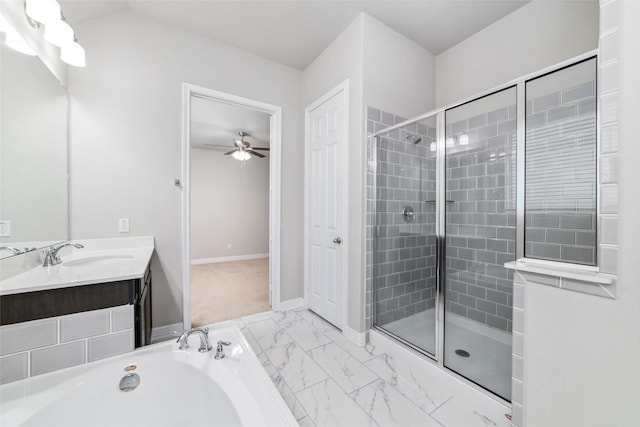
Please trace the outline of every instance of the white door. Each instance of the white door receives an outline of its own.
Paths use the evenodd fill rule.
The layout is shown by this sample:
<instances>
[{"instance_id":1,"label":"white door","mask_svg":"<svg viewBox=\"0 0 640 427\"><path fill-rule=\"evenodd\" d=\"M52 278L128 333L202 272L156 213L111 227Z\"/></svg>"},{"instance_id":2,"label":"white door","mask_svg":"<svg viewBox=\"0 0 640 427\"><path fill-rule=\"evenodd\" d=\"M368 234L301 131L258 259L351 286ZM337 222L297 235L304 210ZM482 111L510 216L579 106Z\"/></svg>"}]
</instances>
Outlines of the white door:
<instances>
[{"instance_id":1,"label":"white door","mask_svg":"<svg viewBox=\"0 0 640 427\"><path fill-rule=\"evenodd\" d=\"M343 213L343 153L345 142L345 91L341 90L335 95L311 108L308 112L307 125L308 145L307 220L307 265L308 269L307 280L307 288L309 308L336 326L342 329L343 296L344 290L343 267L344 240Z\"/></svg>"}]
</instances>

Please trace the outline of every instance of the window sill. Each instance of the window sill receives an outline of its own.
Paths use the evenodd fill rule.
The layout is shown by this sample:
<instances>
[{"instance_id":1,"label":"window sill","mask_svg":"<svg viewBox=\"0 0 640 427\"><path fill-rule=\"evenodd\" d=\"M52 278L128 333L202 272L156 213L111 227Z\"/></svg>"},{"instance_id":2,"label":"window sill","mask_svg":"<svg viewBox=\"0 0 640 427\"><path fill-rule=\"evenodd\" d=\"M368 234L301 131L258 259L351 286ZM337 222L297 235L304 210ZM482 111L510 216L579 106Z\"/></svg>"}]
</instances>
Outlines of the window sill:
<instances>
[{"instance_id":1,"label":"window sill","mask_svg":"<svg viewBox=\"0 0 640 427\"><path fill-rule=\"evenodd\" d=\"M540 284L592 295L615 299L615 276L582 269L562 266L546 265L520 260L509 262L504 264L505 268L513 270L521 274L514 276L514 282L525 282L519 284Z\"/></svg>"}]
</instances>

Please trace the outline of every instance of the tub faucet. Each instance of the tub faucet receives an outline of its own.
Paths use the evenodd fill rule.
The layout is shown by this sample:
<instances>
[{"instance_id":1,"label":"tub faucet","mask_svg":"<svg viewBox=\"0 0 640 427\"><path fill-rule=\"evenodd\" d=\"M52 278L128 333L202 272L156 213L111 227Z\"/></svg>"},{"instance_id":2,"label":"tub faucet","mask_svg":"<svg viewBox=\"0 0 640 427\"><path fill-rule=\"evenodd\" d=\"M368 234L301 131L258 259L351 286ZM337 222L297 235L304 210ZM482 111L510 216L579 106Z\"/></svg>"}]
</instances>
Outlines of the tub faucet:
<instances>
[{"instance_id":1,"label":"tub faucet","mask_svg":"<svg viewBox=\"0 0 640 427\"><path fill-rule=\"evenodd\" d=\"M198 351L202 353L209 352L212 348L208 335L209 329L208 327L204 328L193 328L189 330L182 333L176 342L179 343L179 349L183 350L189 348L188 340L189 336L195 333L200 335L200 347Z\"/></svg>"},{"instance_id":2,"label":"tub faucet","mask_svg":"<svg viewBox=\"0 0 640 427\"><path fill-rule=\"evenodd\" d=\"M78 249L84 248L84 246L80 244L68 242L58 246L53 246L47 251L45 255L45 259L43 265L45 267L61 264L63 261L59 258L58 253L62 248L68 246L72 246Z\"/></svg>"}]
</instances>

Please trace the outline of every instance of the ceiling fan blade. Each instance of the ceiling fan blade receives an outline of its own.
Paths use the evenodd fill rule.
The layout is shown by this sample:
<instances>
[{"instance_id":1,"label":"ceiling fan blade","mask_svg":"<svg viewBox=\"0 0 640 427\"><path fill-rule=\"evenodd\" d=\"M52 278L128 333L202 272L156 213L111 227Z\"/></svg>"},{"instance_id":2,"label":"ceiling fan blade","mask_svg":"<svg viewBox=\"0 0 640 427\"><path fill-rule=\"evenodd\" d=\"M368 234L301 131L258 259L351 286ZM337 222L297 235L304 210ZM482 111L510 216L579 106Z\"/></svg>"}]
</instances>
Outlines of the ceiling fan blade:
<instances>
[{"instance_id":1,"label":"ceiling fan blade","mask_svg":"<svg viewBox=\"0 0 640 427\"><path fill-rule=\"evenodd\" d=\"M244 150L251 154L260 158L262 158L266 157L266 156L260 153L253 151L253 149L247 149L249 150Z\"/></svg>"},{"instance_id":2,"label":"ceiling fan blade","mask_svg":"<svg viewBox=\"0 0 640 427\"><path fill-rule=\"evenodd\" d=\"M251 147L252 150L261 150L268 151L271 149L268 147Z\"/></svg>"},{"instance_id":3,"label":"ceiling fan blade","mask_svg":"<svg viewBox=\"0 0 640 427\"><path fill-rule=\"evenodd\" d=\"M212 144L206 143L202 144L205 146L212 147L222 148L226 149L233 148L228 145Z\"/></svg>"},{"instance_id":4,"label":"ceiling fan blade","mask_svg":"<svg viewBox=\"0 0 640 427\"><path fill-rule=\"evenodd\" d=\"M237 151L239 151L235 149L233 150L232 150L228 152L224 153L224 155L228 155L233 153Z\"/></svg>"}]
</instances>

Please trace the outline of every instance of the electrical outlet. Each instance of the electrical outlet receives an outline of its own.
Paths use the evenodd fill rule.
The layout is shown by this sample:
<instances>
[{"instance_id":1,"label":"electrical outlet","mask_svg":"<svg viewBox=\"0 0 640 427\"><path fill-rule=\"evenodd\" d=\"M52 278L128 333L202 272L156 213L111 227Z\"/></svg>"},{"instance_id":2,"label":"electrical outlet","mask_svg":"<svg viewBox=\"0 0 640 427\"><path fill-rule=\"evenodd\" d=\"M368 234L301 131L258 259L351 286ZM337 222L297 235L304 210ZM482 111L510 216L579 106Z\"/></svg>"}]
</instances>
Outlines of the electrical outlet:
<instances>
[{"instance_id":1,"label":"electrical outlet","mask_svg":"<svg viewBox=\"0 0 640 427\"><path fill-rule=\"evenodd\" d=\"M232 244L230 243L227 244L227 249L230 250L232 249Z\"/></svg>"},{"instance_id":2,"label":"electrical outlet","mask_svg":"<svg viewBox=\"0 0 640 427\"><path fill-rule=\"evenodd\" d=\"M7 220L3 220L1 221L0 222L0 237L10 237L11 235L11 221Z\"/></svg>"},{"instance_id":3,"label":"electrical outlet","mask_svg":"<svg viewBox=\"0 0 640 427\"><path fill-rule=\"evenodd\" d=\"M129 233L130 230L129 225L129 219L125 218L121 219L119 219L119 232L122 233Z\"/></svg>"}]
</instances>

